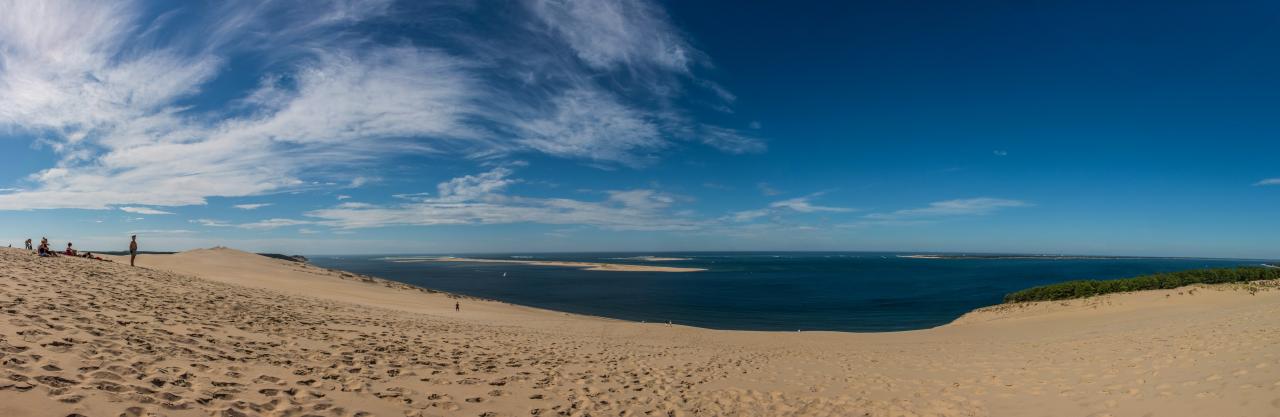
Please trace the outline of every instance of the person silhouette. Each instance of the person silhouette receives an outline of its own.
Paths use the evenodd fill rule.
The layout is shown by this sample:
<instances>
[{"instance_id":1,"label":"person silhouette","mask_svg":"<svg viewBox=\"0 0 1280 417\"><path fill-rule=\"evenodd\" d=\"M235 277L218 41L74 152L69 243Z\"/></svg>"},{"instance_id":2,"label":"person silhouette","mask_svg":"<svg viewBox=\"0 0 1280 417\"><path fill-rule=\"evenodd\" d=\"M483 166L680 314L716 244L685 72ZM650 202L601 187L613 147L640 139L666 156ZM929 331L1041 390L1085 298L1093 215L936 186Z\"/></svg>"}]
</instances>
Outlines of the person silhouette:
<instances>
[{"instance_id":1,"label":"person silhouette","mask_svg":"<svg viewBox=\"0 0 1280 417\"><path fill-rule=\"evenodd\" d=\"M133 266L135 265L135 260L137 255L138 245L136 240L137 236L133 234L131 242L129 246L130 258L130 265Z\"/></svg>"}]
</instances>

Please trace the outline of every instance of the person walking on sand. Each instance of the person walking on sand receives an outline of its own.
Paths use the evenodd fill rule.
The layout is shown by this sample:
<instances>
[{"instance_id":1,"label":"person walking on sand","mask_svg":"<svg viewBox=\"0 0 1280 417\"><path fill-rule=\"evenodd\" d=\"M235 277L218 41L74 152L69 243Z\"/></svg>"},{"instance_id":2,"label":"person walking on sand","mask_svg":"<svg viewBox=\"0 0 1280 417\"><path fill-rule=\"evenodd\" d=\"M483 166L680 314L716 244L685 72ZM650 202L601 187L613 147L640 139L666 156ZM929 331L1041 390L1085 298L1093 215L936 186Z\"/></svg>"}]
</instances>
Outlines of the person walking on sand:
<instances>
[{"instance_id":1,"label":"person walking on sand","mask_svg":"<svg viewBox=\"0 0 1280 417\"><path fill-rule=\"evenodd\" d=\"M130 258L130 266L134 266L136 256L138 247L136 239L136 235L133 235L131 242L129 246Z\"/></svg>"},{"instance_id":2,"label":"person walking on sand","mask_svg":"<svg viewBox=\"0 0 1280 417\"><path fill-rule=\"evenodd\" d=\"M455 302L455 310L456 312L460 312L460 302Z\"/></svg>"}]
</instances>

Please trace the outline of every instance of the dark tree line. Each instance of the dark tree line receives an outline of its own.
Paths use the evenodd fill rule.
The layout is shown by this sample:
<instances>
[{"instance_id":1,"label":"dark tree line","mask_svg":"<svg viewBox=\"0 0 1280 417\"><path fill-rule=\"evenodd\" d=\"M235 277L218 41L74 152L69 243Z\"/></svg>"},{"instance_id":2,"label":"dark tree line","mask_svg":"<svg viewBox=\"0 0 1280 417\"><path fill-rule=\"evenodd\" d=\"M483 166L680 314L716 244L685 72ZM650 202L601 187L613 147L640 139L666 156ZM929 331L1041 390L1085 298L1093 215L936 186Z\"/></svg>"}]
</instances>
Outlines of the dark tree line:
<instances>
[{"instance_id":1,"label":"dark tree line","mask_svg":"<svg viewBox=\"0 0 1280 417\"><path fill-rule=\"evenodd\" d=\"M1193 284L1209 284L1232 283L1280 279L1280 268L1260 267L1238 267L1230 268L1203 269L1145 275L1136 277L1110 280L1077 280L1035 287L1007 294L1004 299L1005 303L1074 299L1112 293L1133 291L1176 288Z\"/></svg>"}]
</instances>

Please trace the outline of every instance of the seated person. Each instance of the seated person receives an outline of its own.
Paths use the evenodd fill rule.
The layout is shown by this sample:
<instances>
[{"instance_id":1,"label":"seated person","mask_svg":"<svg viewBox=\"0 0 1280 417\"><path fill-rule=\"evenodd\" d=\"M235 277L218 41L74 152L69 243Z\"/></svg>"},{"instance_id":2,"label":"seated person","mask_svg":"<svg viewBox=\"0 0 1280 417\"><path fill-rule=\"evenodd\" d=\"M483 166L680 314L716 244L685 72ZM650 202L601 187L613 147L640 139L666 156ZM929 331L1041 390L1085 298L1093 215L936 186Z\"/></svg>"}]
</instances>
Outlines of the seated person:
<instances>
[{"instance_id":1,"label":"seated person","mask_svg":"<svg viewBox=\"0 0 1280 417\"><path fill-rule=\"evenodd\" d=\"M65 251L64 252L65 255L70 256L76 256L76 252L77 251L72 248L72 244L73 243L69 242Z\"/></svg>"}]
</instances>

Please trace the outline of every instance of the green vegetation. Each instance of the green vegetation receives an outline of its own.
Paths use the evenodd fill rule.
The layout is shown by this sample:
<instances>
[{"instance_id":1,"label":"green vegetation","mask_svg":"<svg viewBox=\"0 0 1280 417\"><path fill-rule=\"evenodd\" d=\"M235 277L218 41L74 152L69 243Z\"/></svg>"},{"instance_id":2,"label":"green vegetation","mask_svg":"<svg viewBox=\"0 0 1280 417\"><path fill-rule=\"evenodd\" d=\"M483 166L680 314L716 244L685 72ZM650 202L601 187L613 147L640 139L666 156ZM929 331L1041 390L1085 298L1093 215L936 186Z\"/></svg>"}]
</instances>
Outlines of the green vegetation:
<instances>
[{"instance_id":1,"label":"green vegetation","mask_svg":"<svg viewBox=\"0 0 1280 417\"><path fill-rule=\"evenodd\" d=\"M299 255L288 255L273 253L258 253L258 255L288 261L305 263L309 261L306 257Z\"/></svg>"},{"instance_id":2,"label":"green vegetation","mask_svg":"<svg viewBox=\"0 0 1280 417\"><path fill-rule=\"evenodd\" d=\"M1267 267L1237 267L1235 268L1203 269L1145 275L1136 277L1110 280L1077 280L1035 287L1007 294L1004 299L1005 303L1073 299L1120 292L1175 288L1193 284L1213 284L1247 282L1261 280L1273 280L1280 279L1280 269Z\"/></svg>"}]
</instances>

